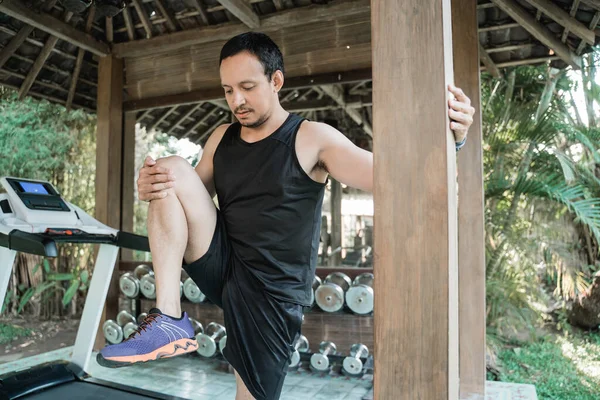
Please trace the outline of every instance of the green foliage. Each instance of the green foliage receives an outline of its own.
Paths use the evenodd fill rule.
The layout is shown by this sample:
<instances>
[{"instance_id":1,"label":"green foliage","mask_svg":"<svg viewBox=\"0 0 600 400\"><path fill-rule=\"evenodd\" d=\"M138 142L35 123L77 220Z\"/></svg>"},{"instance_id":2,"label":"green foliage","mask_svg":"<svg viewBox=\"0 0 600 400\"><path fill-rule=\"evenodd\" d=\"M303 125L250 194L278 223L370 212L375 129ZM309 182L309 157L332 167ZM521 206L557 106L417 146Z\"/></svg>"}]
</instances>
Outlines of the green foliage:
<instances>
[{"instance_id":1,"label":"green foliage","mask_svg":"<svg viewBox=\"0 0 600 400\"><path fill-rule=\"evenodd\" d=\"M95 141L96 121L95 116L79 111L67 112L64 107L44 101L40 101L30 98L18 102L15 92L3 90L0 95L0 176L15 176L33 179L48 180L56 186L64 197L90 214L94 214L95 188ZM60 293L60 305L67 306L73 299L78 289L85 292L93 263L92 256L93 246L87 245L68 244L59 246L59 257L53 260L41 259L36 267L20 280L27 282L34 276L42 275L42 282L35 286L27 287L21 286L10 291L3 305L3 313L10 304L13 313L22 313L32 301L50 304L57 298L56 293ZM26 256L32 259L39 259L35 256Z\"/></svg>"},{"instance_id":2,"label":"green foliage","mask_svg":"<svg viewBox=\"0 0 600 400\"><path fill-rule=\"evenodd\" d=\"M546 338L530 344L526 344L522 347L513 347L507 348L499 353L499 359L501 363L501 371L500 380L508 382L529 383L535 385L539 400L596 400L600 391L600 335L596 333L586 335L580 334Z\"/></svg>"},{"instance_id":3,"label":"green foliage","mask_svg":"<svg viewBox=\"0 0 600 400\"><path fill-rule=\"evenodd\" d=\"M15 339L22 337L27 337L31 335L32 331L28 329L13 325L2 323L0 323L0 345L4 345L9 343Z\"/></svg>"},{"instance_id":4,"label":"green foliage","mask_svg":"<svg viewBox=\"0 0 600 400\"><path fill-rule=\"evenodd\" d=\"M485 212L486 234L486 290L488 331L503 336L531 330L541 317L540 308L531 306L536 302L553 303L545 296L544 289L549 288L559 301L573 299L587 288L596 268L590 266L579 256L577 227L585 226L597 241L600 237L600 182L595 172L595 162L600 160L598 149L600 136L598 129L572 125L568 97L563 93L574 86L566 74L543 67L522 67L509 71L505 80L498 80L482 75L484 188L486 203Z\"/></svg>"}]
</instances>

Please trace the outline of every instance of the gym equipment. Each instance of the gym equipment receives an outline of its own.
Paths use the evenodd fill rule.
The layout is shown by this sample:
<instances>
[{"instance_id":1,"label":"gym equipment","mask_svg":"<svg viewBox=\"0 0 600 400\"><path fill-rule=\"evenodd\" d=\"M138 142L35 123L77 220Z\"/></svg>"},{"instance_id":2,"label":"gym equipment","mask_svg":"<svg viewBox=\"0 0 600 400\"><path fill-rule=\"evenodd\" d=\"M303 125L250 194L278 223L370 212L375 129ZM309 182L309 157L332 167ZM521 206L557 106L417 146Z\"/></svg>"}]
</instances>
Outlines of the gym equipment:
<instances>
[{"instance_id":1,"label":"gym equipment","mask_svg":"<svg viewBox=\"0 0 600 400\"><path fill-rule=\"evenodd\" d=\"M198 335L199 333L203 333L204 331L203 325L197 320L193 318L189 317L188 318L192 325L193 326L195 335Z\"/></svg>"},{"instance_id":2,"label":"gym equipment","mask_svg":"<svg viewBox=\"0 0 600 400\"><path fill-rule=\"evenodd\" d=\"M352 345L350 352L350 356L344 358L342 366L342 370L344 374L351 376L359 376L363 369L363 363L361 359L368 357L369 353L368 349L365 345L360 343L357 343Z\"/></svg>"},{"instance_id":3,"label":"gym equipment","mask_svg":"<svg viewBox=\"0 0 600 400\"><path fill-rule=\"evenodd\" d=\"M151 269L148 265L140 264L135 269L133 273L129 272L123 273L119 279L119 286L121 291L125 296L129 298L134 299L138 298L140 291L140 279L145 275L150 273Z\"/></svg>"},{"instance_id":4,"label":"gym equipment","mask_svg":"<svg viewBox=\"0 0 600 400\"><path fill-rule=\"evenodd\" d=\"M305 353L309 351L309 343L307 339L304 335L301 335L294 344L294 351L292 354L290 361L289 368L295 368L299 365L301 360L300 356L300 352L305 352Z\"/></svg>"},{"instance_id":5,"label":"gym equipment","mask_svg":"<svg viewBox=\"0 0 600 400\"><path fill-rule=\"evenodd\" d=\"M323 284L319 286L315 292L315 296L316 302L323 311L330 312L336 312L342 309L344 304L344 295L351 285L351 280L346 274L339 272L335 272L328 275L323 282Z\"/></svg>"},{"instance_id":6,"label":"gym equipment","mask_svg":"<svg viewBox=\"0 0 600 400\"><path fill-rule=\"evenodd\" d=\"M140 290L143 295L147 298L152 300L156 299L156 285L155 281L154 272L150 271L149 273L143 276L140 280ZM184 283L180 282L180 298L183 294L183 284Z\"/></svg>"},{"instance_id":7,"label":"gym equipment","mask_svg":"<svg viewBox=\"0 0 600 400\"><path fill-rule=\"evenodd\" d=\"M222 355L223 353L224 348L225 350L227 339L227 335L224 335L219 341L219 350Z\"/></svg>"},{"instance_id":8,"label":"gym equipment","mask_svg":"<svg viewBox=\"0 0 600 400\"><path fill-rule=\"evenodd\" d=\"M124 339L127 339L128 338L138 329L139 325L135 323L131 322L128 322L123 328L123 335Z\"/></svg>"},{"instance_id":9,"label":"gym equipment","mask_svg":"<svg viewBox=\"0 0 600 400\"><path fill-rule=\"evenodd\" d=\"M206 301L206 297L199 289L195 282L191 278L187 278L183 285L183 292L186 298L190 301L194 303L201 303Z\"/></svg>"},{"instance_id":10,"label":"gym equipment","mask_svg":"<svg viewBox=\"0 0 600 400\"><path fill-rule=\"evenodd\" d=\"M124 335L123 326L119 325L116 321L109 319L104 322L103 327L103 333L105 338L108 342L112 344L116 344L120 343L124 339Z\"/></svg>"},{"instance_id":11,"label":"gym equipment","mask_svg":"<svg viewBox=\"0 0 600 400\"><path fill-rule=\"evenodd\" d=\"M328 356L330 354L335 354L337 349L334 343L329 341L324 341L320 343L319 352L312 355L310 361L311 368L319 372L324 372L328 371L330 364Z\"/></svg>"},{"instance_id":12,"label":"gym equipment","mask_svg":"<svg viewBox=\"0 0 600 400\"><path fill-rule=\"evenodd\" d=\"M140 325L147 316L147 313L142 313L138 315L137 320L138 325Z\"/></svg>"},{"instance_id":13,"label":"gym equipment","mask_svg":"<svg viewBox=\"0 0 600 400\"><path fill-rule=\"evenodd\" d=\"M217 344L226 334L225 328L221 325L215 322L211 322L206 328L205 333L198 334L196 337L198 343L198 347L197 351L201 356L209 358L215 356L217 349Z\"/></svg>"},{"instance_id":14,"label":"gym equipment","mask_svg":"<svg viewBox=\"0 0 600 400\"><path fill-rule=\"evenodd\" d=\"M64 200L59 193L49 182L8 177L1 177L0 183L7 192L0 194L0 305L4 300L17 252L53 257L57 256L57 246L61 243L88 243L100 245L71 358L67 361L51 362L22 371L9 373L0 377L0 399L30 399L85 398L89 400L111 399L116 400L126 399L130 400L151 398L168 399L172 396L93 378L87 374L89 360L94 344L119 249L124 248L142 251L150 251L147 238L114 229L99 222L80 208Z\"/></svg>"},{"instance_id":15,"label":"gym equipment","mask_svg":"<svg viewBox=\"0 0 600 400\"><path fill-rule=\"evenodd\" d=\"M357 276L353 282L352 286L348 290L345 297L347 306L355 313L358 314L363 315L371 313L373 310L374 294L372 286L374 277L373 273L364 273Z\"/></svg>"},{"instance_id":16,"label":"gym equipment","mask_svg":"<svg viewBox=\"0 0 600 400\"><path fill-rule=\"evenodd\" d=\"M156 286L154 276L154 271L150 271L140 278L140 290L143 296L149 299L156 299Z\"/></svg>"},{"instance_id":17,"label":"gym equipment","mask_svg":"<svg viewBox=\"0 0 600 400\"><path fill-rule=\"evenodd\" d=\"M315 275L314 279L313 279L311 295L311 299L310 304L311 302L311 307L314 307L315 303L315 292L317 289L322 283L322 281L319 277Z\"/></svg>"}]
</instances>

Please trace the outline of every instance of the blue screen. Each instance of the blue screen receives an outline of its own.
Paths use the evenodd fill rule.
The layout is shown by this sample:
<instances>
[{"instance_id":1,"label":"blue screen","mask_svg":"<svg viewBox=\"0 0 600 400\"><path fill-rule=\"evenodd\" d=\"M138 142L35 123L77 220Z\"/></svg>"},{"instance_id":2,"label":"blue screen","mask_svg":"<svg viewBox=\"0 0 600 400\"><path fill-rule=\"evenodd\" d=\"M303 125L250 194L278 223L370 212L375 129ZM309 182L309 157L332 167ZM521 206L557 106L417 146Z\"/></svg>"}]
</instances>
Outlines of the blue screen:
<instances>
[{"instance_id":1,"label":"blue screen","mask_svg":"<svg viewBox=\"0 0 600 400\"><path fill-rule=\"evenodd\" d=\"M43 184L39 183L23 182L19 182L19 183L25 193L38 194L43 194L47 195L49 194Z\"/></svg>"}]
</instances>

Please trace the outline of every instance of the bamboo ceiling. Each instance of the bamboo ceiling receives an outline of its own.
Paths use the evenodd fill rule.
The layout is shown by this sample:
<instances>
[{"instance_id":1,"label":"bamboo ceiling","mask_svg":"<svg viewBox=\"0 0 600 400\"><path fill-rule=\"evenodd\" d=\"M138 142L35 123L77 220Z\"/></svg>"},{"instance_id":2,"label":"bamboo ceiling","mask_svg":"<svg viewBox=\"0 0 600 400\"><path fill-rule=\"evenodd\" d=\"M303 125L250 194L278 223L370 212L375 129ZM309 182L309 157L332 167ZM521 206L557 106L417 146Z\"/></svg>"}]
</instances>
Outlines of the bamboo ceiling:
<instances>
[{"instance_id":1,"label":"bamboo ceiling","mask_svg":"<svg viewBox=\"0 0 600 400\"><path fill-rule=\"evenodd\" d=\"M286 67L286 85L281 95L287 108L316 120L336 120L354 140L368 143L371 132L370 31L370 0L127 0L127 8L112 18L99 15L93 6L80 14L69 12L60 0L0 0L0 84L18 91L20 97L30 96L47 99L66 106L95 112L98 58L111 53L125 58L125 110L136 111L138 120L142 125L202 143L215 125L231 120L231 115L220 91L217 62L220 48L227 38L248 30L264 30L279 44L284 54ZM478 0L478 11L481 69L500 76L505 68L521 65L549 63L558 68L581 66L581 56L598 43L597 25L600 20L600 0Z\"/></svg>"}]
</instances>

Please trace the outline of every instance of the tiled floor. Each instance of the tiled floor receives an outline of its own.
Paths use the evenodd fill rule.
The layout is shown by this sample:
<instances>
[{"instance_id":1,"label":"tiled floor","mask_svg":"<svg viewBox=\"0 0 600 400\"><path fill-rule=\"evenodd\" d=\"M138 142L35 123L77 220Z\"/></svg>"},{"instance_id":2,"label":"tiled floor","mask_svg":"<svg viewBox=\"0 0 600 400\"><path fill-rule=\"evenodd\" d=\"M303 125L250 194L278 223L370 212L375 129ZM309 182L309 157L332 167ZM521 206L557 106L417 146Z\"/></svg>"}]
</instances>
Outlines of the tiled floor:
<instances>
[{"instance_id":1,"label":"tiled floor","mask_svg":"<svg viewBox=\"0 0 600 400\"><path fill-rule=\"evenodd\" d=\"M103 368L95 362L95 353L90 361L89 372L93 377L151 390L159 389L163 393L191 399L233 400L235 396L235 377L224 368L222 363L216 360L205 360L194 354L124 368L114 369ZM302 370L289 372L284 383L281 400L362 400L369 392L372 387L371 375L360 378L350 378L339 375L321 375ZM537 400L534 386L499 382L486 382L486 400ZM25 369L44 362L69 359L71 351L70 347L35 356L0 364L0 375L13 371Z\"/></svg>"}]
</instances>

